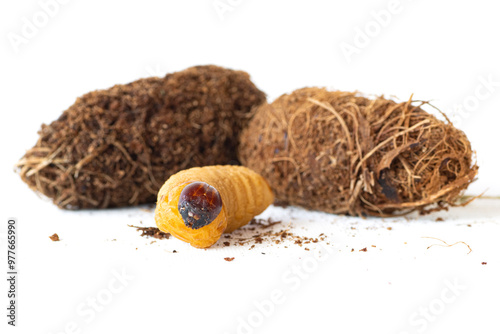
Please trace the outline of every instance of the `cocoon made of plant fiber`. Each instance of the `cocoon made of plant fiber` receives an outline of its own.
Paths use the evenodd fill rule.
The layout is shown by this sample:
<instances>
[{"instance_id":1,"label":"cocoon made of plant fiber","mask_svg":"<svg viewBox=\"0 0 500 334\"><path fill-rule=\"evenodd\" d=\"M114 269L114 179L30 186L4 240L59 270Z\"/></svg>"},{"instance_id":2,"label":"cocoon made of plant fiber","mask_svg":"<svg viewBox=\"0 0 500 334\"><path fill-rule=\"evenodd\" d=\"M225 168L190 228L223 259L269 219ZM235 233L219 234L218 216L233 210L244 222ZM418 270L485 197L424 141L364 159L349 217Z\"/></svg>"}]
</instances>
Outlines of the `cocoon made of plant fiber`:
<instances>
[{"instance_id":1,"label":"cocoon made of plant fiber","mask_svg":"<svg viewBox=\"0 0 500 334\"><path fill-rule=\"evenodd\" d=\"M154 202L159 188L169 176L183 169L198 166L235 163L239 132L248 121L251 108L265 101L265 94L255 87L247 73L209 65L194 67L159 78L146 78L124 85L117 85L109 89L93 91L81 97L55 121L48 125L42 125L36 145L27 152L17 165L21 177L32 189L49 197L58 207L70 209L118 207Z\"/></svg>"},{"instance_id":2,"label":"cocoon made of plant fiber","mask_svg":"<svg viewBox=\"0 0 500 334\"><path fill-rule=\"evenodd\" d=\"M422 213L458 205L459 196L475 178L478 168L474 161L470 143L464 133L456 128L449 122L443 122L421 109L422 103L415 104L411 101L399 103L384 98L368 99L356 93L326 90L321 88L303 88L277 98L274 102L260 106L246 129L242 132L239 153L241 162L266 178L275 192L277 200L310 209L333 213L355 215L392 216L418 210Z\"/></svg>"}]
</instances>

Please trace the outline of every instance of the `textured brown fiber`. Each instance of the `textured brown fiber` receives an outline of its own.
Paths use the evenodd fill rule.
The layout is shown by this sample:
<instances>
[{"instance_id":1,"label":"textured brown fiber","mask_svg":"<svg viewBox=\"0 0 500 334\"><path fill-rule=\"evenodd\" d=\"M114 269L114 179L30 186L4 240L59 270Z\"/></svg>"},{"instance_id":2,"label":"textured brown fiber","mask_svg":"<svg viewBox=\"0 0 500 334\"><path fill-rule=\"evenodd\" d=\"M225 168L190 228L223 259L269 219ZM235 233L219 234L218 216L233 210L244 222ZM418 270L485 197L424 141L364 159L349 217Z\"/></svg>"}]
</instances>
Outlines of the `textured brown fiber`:
<instances>
[{"instance_id":1,"label":"textured brown fiber","mask_svg":"<svg viewBox=\"0 0 500 334\"><path fill-rule=\"evenodd\" d=\"M441 121L420 108L426 103L407 102L399 103L383 98L368 99L355 93L328 90L320 88L304 88L281 96L272 103L259 106L254 117L242 134L239 153L243 164L259 173L267 179L273 189L278 200L311 209L340 214L386 216L400 215L416 210L423 213L456 205L461 194L475 178L478 168L474 161L470 143L464 133L448 122Z\"/></svg>"},{"instance_id":2,"label":"textured brown fiber","mask_svg":"<svg viewBox=\"0 0 500 334\"><path fill-rule=\"evenodd\" d=\"M169 176L183 169L198 166L237 163L238 133L248 121L251 108L265 101L265 95L251 82L247 73L210 65L194 67L159 78L141 79L125 85L118 85L106 90L99 90L83 95L56 120L49 125L42 125L36 145L27 152L17 165L21 177L32 189L49 197L60 207L68 209L118 207L154 202L159 188Z\"/></svg>"}]
</instances>

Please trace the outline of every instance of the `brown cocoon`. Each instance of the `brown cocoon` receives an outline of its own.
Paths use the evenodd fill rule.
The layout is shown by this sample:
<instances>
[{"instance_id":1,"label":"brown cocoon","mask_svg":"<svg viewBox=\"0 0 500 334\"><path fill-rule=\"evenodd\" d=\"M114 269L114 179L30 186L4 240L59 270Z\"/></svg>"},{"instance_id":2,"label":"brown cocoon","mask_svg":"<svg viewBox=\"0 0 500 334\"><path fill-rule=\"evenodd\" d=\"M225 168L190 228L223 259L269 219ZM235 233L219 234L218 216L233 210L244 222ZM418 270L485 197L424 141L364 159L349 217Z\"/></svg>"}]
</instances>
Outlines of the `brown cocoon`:
<instances>
[{"instance_id":1,"label":"brown cocoon","mask_svg":"<svg viewBox=\"0 0 500 334\"><path fill-rule=\"evenodd\" d=\"M160 187L171 175L183 169L198 166L235 163L239 131L248 121L250 108L265 101L265 95L251 82L247 73L214 66L197 66L178 72L169 74L164 78L150 78L138 80L126 85L117 85L109 89L93 91L81 97L55 121L48 125L42 125L38 142L17 164L22 179L33 189L51 198L58 207L71 209L117 207L153 202Z\"/></svg>"},{"instance_id":2,"label":"brown cocoon","mask_svg":"<svg viewBox=\"0 0 500 334\"><path fill-rule=\"evenodd\" d=\"M330 91L320 88L303 88L277 98L273 103L261 105L249 125L242 133L239 154L243 164L265 177L273 189L278 200L289 204L332 213L356 215L392 216L418 210L422 213L429 211L429 206L435 204L430 210L439 210L456 204L460 195L475 178L478 168L472 158L471 145L464 133L456 128L449 122L443 122L419 108L424 102L414 106L411 101L399 103L380 97L372 100L350 92Z\"/></svg>"}]
</instances>

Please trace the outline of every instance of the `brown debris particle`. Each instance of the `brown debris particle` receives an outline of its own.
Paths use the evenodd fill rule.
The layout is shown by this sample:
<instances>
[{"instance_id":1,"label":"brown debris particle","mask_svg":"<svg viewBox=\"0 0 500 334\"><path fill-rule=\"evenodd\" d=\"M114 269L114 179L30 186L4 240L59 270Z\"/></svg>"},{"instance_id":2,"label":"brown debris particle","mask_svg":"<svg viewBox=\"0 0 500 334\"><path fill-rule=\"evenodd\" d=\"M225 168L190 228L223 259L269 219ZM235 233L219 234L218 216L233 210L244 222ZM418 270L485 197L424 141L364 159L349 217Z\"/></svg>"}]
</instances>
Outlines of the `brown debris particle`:
<instances>
[{"instance_id":1,"label":"brown debris particle","mask_svg":"<svg viewBox=\"0 0 500 334\"><path fill-rule=\"evenodd\" d=\"M131 225L127 225L134 228L136 228L136 230L141 231L141 236L152 237L162 240L163 239L169 239L171 235L170 233L166 233L161 231L156 227L140 227Z\"/></svg>"},{"instance_id":2,"label":"brown debris particle","mask_svg":"<svg viewBox=\"0 0 500 334\"><path fill-rule=\"evenodd\" d=\"M440 217L439 217L438 218L437 217L435 221L437 222L441 222L445 220L444 219Z\"/></svg>"},{"instance_id":3,"label":"brown debris particle","mask_svg":"<svg viewBox=\"0 0 500 334\"><path fill-rule=\"evenodd\" d=\"M364 248L359 250L361 252L367 252L367 247Z\"/></svg>"},{"instance_id":4,"label":"brown debris particle","mask_svg":"<svg viewBox=\"0 0 500 334\"><path fill-rule=\"evenodd\" d=\"M482 262L481 264L483 265L487 265L487 262Z\"/></svg>"},{"instance_id":5,"label":"brown debris particle","mask_svg":"<svg viewBox=\"0 0 500 334\"><path fill-rule=\"evenodd\" d=\"M52 235L48 237L53 241L60 241L59 237L57 233L55 233Z\"/></svg>"},{"instance_id":6,"label":"brown debris particle","mask_svg":"<svg viewBox=\"0 0 500 334\"><path fill-rule=\"evenodd\" d=\"M262 244L263 240L263 238L259 236L258 236L254 238L254 242L257 244Z\"/></svg>"},{"instance_id":7,"label":"brown debris particle","mask_svg":"<svg viewBox=\"0 0 500 334\"><path fill-rule=\"evenodd\" d=\"M230 262L234 260L236 258L232 257L225 257L224 260Z\"/></svg>"}]
</instances>

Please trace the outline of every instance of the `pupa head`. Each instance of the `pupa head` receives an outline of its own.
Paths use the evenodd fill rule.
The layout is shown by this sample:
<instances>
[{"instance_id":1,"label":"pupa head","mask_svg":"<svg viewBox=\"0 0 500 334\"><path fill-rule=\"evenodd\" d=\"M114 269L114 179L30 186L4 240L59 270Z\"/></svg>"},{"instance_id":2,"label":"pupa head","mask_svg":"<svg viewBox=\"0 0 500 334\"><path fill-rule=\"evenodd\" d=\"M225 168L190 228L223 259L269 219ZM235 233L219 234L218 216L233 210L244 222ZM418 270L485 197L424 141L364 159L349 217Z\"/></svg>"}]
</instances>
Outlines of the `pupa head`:
<instances>
[{"instance_id":1,"label":"pupa head","mask_svg":"<svg viewBox=\"0 0 500 334\"><path fill-rule=\"evenodd\" d=\"M190 181L174 187L158 200L155 217L157 225L161 230L169 232L177 238L189 243L193 246L199 248L206 248L216 243L224 232L227 226L227 221L225 209L222 196L216 188L206 182L196 181Z\"/></svg>"},{"instance_id":2,"label":"pupa head","mask_svg":"<svg viewBox=\"0 0 500 334\"><path fill-rule=\"evenodd\" d=\"M180 194L178 202L178 210L186 226L192 229L198 229L208 225L216 219L222 209L222 199L217 189L210 185L204 182L192 182L184 187Z\"/></svg>"}]
</instances>

